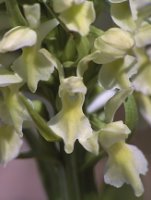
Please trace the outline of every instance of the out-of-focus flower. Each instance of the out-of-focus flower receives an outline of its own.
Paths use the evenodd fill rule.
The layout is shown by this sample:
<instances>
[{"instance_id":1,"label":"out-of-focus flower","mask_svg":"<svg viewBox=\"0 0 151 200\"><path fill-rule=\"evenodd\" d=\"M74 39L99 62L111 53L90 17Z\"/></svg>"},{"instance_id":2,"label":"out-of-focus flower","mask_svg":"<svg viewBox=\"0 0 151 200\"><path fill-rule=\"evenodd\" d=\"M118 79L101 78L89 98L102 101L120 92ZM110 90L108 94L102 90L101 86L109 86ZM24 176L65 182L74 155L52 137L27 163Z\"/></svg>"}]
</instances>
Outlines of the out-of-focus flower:
<instances>
[{"instance_id":1,"label":"out-of-focus flower","mask_svg":"<svg viewBox=\"0 0 151 200\"><path fill-rule=\"evenodd\" d=\"M4 165L6 165L6 164L17 156L20 150L22 144L22 140L18 134L16 132L13 126L11 126L3 124L4 125L0 125L0 163Z\"/></svg>"},{"instance_id":2,"label":"out-of-focus flower","mask_svg":"<svg viewBox=\"0 0 151 200\"><path fill-rule=\"evenodd\" d=\"M24 108L23 107L20 103L18 99L18 89L22 81L22 80L18 75L13 73L9 71L3 67L0 67L0 117L1 115L0 122L0 163L4 165L5 165L11 160L15 158L18 154L20 150L22 143L22 138L21 140L22 132L22 125L24 120L27 115Z\"/></svg>"},{"instance_id":3,"label":"out-of-focus flower","mask_svg":"<svg viewBox=\"0 0 151 200\"><path fill-rule=\"evenodd\" d=\"M88 34L90 25L95 19L95 12L93 4L93 2L91 2L83 0L66 0L68 1L62 0L54 0L53 3L53 7L55 11L59 13L59 17L60 19L66 26L69 30L77 32L81 35L83 36L87 34Z\"/></svg>"},{"instance_id":4,"label":"out-of-focus flower","mask_svg":"<svg viewBox=\"0 0 151 200\"><path fill-rule=\"evenodd\" d=\"M83 58L79 63L77 68L77 72L79 76L83 76L84 72L87 70L89 61L92 61L98 64L104 64L102 68L101 68L99 80L100 78L102 73L101 71L104 71L103 79L105 80L104 84L107 85L105 82L110 82L109 84L112 84L112 86L107 86L107 89L110 89L113 85L113 81L115 86L116 84L117 86L117 81L114 81L117 77L122 80L124 84L130 82L127 79L125 72L126 69L134 59L132 58L134 57L129 55L132 53L130 53L134 46L134 40L131 34L127 31L125 31L119 28L111 28L105 32L100 35L102 36L97 37L94 42L94 47L91 54L88 55ZM104 75L107 71L109 74ZM129 74L133 73L131 70L131 72L127 74ZM127 56L129 56L129 59L127 59ZM109 78L105 78L109 76L111 77ZM101 79L100 82L102 82Z\"/></svg>"},{"instance_id":5,"label":"out-of-focus flower","mask_svg":"<svg viewBox=\"0 0 151 200\"><path fill-rule=\"evenodd\" d=\"M130 184L133 188L136 196L141 196L144 190L141 180L139 176L141 174L145 175L147 171L147 161L144 156L142 152L136 147L133 145L129 145L125 143L125 139L127 138L130 133L130 131L126 125L121 121L117 121L119 122L113 122L106 125L105 127L101 129L99 137L101 139L99 140L102 146L108 154L109 157L107 162L106 169L104 177L106 183L114 186L118 188L122 186L125 183Z\"/></svg>"},{"instance_id":6,"label":"out-of-focus flower","mask_svg":"<svg viewBox=\"0 0 151 200\"><path fill-rule=\"evenodd\" d=\"M134 37L135 41L137 47L141 47L150 44L151 36L151 27L150 23L148 23L146 19L150 16L151 8L151 4L150 0L145 0L141 2L138 0L131 0L127 1L127 0L122 1L118 1L110 0L111 4L111 16L114 22L120 27L124 30L126 30L132 32Z\"/></svg>"},{"instance_id":7,"label":"out-of-focus flower","mask_svg":"<svg viewBox=\"0 0 151 200\"><path fill-rule=\"evenodd\" d=\"M137 71L137 74L133 77L132 82L134 87L136 91L139 91L146 95L151 95L151 78L150 80L151 72L151 63L149 57L145 51L143 50L145 49L138 48L140 49L136 49L135 52L137 58L137 62L136 64L138 73Z\"/></svg>"},{"instance_id":8,"label":"out-of-focus flower","mask_svg":"<svg viewBox=\"0 0 151 200\"><path fill-rule=\"evenodd\" d=\"M138 103L140 112L145 120L147 121L150 126L151 124L151 100L150 96L142 94L143 93L135 93L135 95L137 102Z\"/></svg>"},{"instance_id":9,"label":"out-of-focus flower","mask_svg":"<svg viewBox=\"0 0 151 200\"><path fill-rule=\"evenodd\" d=\"M40 49L41 43L42 41L45 37L52 29L58 25L58 21L54 19L48 21L43 23L44 24L40 24L40 6L39 4L35 4L33 5L24 5L24 12L29 25L29 27L20 26L12 29L6 33L5 34L0 42L0 53L5 53L10 51L14 51L20 49L22 49L22 55L17 59L15 61L12 66L12 68L27 84L29 88L32 92L35 92L37 88L38 82L41 80L47 81L54 70L54 67L51 55L46 49Z\"/></svg>"},{"instance_id":10,"label":"out-of-focus flower","mask_svg":"<svg viewBox=\"0 0 151 200\"><path fill-rule=\"evenodd\" d=\"M24 107L19 100L18 95L18 86L10 86L1 89L1 93L2 95L0 99L0 114L2 117L1 119L3 122L4 123L14 127L15 132L22 136L22 125L24 120L27 119L28 114L27 113Z\"/></svg>"},{"instance_id":11,"label":"out-of-focus flower","mask_svg":"<svg viewBox=\"0 0 151 200\"><path fill-rule=\"evenodd\" d=\"M101 36L96 39L94 43L94 47L93 52L94 52L93 61L99 64L103 64L108 63L120 58L123 58L133 46L134 45L134 41L133 38L130 33L119 28L111 28L105 32Z\"/></svg>"}]
</instances>

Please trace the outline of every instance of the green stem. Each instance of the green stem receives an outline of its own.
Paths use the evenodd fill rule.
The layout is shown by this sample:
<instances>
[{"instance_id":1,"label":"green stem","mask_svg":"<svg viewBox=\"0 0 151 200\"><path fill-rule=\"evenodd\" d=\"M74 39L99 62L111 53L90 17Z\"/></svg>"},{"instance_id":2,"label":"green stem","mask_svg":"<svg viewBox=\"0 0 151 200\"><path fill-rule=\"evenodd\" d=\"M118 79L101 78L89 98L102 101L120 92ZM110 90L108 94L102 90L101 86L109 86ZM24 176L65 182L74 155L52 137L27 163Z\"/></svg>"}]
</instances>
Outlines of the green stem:
<instances>
[{"instance_id":1,"label":"green stem","mask_svg":"<svg viewBox=\"0 0 151 200\"><path fill-rule=\"evenodd\" d=\"M28 130L29 131L24 131L24 135L31 148L34 155L38 155L35 157L38 167L41 177L42 182L46 192L48 200L69 200L66 179L64 169L62 165L59 160L59 156L54 144L49 143L42 139L37 138L33 133Z\"/></svg>"},{"instance_id":2,"label":"green stem","mask_svg":"<svg viewBox=\"0 0 151 200\"><path fill-rule=\"evenodd\" d=\"M74 152L70 155L64 153L65 170L67 180L68 188L70 199L75 200L81 200L81 197L79 185L78 175L76 163L75 153Z\"/></svg>"},{"instance_id":3,"label":"green stem","mask_svg":"<svg viewBox=\"0 0 151 200\"><path fill-rule=\"evenodd\" d=\"M12 21L12 25L14 26L17 26L21 25L23 26L27 25L27 24L21 12L20 13L20 8L19 10L18 4L16 0L5 0L5 5L6 3L7 10L10 16Z\"/></svg>"}]
</instances>

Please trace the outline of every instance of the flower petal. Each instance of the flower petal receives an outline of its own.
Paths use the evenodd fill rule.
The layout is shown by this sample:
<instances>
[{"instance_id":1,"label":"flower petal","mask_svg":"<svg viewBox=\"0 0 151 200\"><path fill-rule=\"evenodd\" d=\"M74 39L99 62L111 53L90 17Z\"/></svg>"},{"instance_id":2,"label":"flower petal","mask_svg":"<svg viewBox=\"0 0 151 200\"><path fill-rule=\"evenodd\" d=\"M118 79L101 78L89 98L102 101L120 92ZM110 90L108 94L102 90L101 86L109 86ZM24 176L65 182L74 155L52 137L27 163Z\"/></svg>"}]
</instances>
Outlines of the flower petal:
<instances>
[{"instance_id":1,"label":"flower petal","mask_svg":"<svg viewBox=\"0 0 151 200\"><path fill-rule=\"evenodd\" d=\"M76 4L72 6L68 9L61 13L59 17L65 24L69 30L77 32L81 35L83 36L88 34L90 25L95 19L95 11L93 6L93 2L86 1L84 2L76 5Z\"/></svg>"},{"instance_id":2,"label":"flower petal","mask_svg":"<svg viewBox=\"0 0 151 200\"><path fill-rule=\"evenodd\" d=\"M17 156L20 150L22 143L22 141L19 135L17 134L12 126L1 125L0 128L0 163L4 165L6 165L6 164Z\"/></svg>"},{"instance_id":3,"label":"flower petal","mask_svg":"<svg viewBox=\"0 0 151 200\"><path fill-rule=\"evenodd\" d=\"M107 149L113 145L114 144L121 141L125 141L125 140L131 132L129 128L124 124L123 123L122 121L115 121L117 122L112 122L104 126L100 131L99 140L102 146L106 149Z\"/></svg>"},{"instance_id":4,"label":"flower petal","mask_svg":"<svg viewBox=\"0 0 151 200\"><path fill-rule=\"evenodd\" d=\"M128 32L123 30L119 28L111 28L103 34L94 41L93 57L93 61L99 64L103 64L108 63L115 60L119 58L123 58L126 54L128 50L132 48L134 44L134 41L132 37Z\"/></svg>"},{"instance_id":5,"label":"flower petal","mask_svg":"<svg viewBox=\"0 0 151 200\"><path fill-rule=\"evenodd\" d=\"M151 44L151 25L146 23L146 25L145 23L142 27L141 26L137 32L136 31L135 38L136 46L139 47L143 47Z\"/></svg>"},{"instance_id":6,"label":"flower petal","mask_svg":"<svg viewBox=\"0 0 151 200\"><path fill-rule=\"evenodd\" d=\"M127 32L119 28L110 28L109 30L105 32L106 33L101 36L101 39L108 44L116 48L117 49L123 50L125 51L133 47L134 43L134 41L132 37L129 32Z\"/></svg>"},{"instance_id":7,"label":"flower petal","mask_svg":"<svg viewBox=\"0 0 151 200\"><path fill-rule=\"evenodd\" d=\"M134 146L132 145L128 145L123 142L119 142L114 145L108 150L109 156L108 167L107 171L105 175L105 181L107 181L107 183L111 184L117 187L121 187L124 182L130 184L133 188L136 196L141 196L144 190L139 174L141 173L145 174L147 170L147 162L144 156L140 150Z\"/></svg>"},{"instance_id":8,"label":"flower petal","mask_svg":"<svg viewBox=\"0 0 151 200\"><path fill-rule=\"evenodd\" d=\"M137 49L136 54L138 60L137 63L138 70L137 74L133 77L133 85L136 91L139 91L146 95L151 95L151 77L150 79L151 75L151 63L148 56L147 56L146 52L142 49Z\"/></svg>"},{"instance_id":9,"label":"flower petal","mask_svg":"<svg viewBox=\"0 0 151 200\"><path fill-rule=\"evenodd\" d=\"M148 163L145 157L142 152L142 151L139 150L136 146L132 145L127 145L128 147L131 151L133 155L135 166L136 167L139 174L145 175L147 173L148 169Z\"/></svg>"},{"instance_id":10,"label":"flower petal","mask_svg":"<svg viewBox=\"0 0 151 200\"><path fill-rule=\"evenodd\" d=\"M8 71L6 68L0 67L0 87L4 87L14 84L23 82L22 81L22 79L18 74Z\"/></svg>"},{"instance_id":11,"label":"flower petal","mask_svg":"<svg viewBox=\"0 0 151 200\"><path fill-rule=\"evenodd\" d=\"M6 53L4 52L14 51L19 49L25 47L33 46L36 42L37 40L37 36L36 32L31 29L26 27L19 26L12 29L6 33L5 34L0 42L0 53Z\"/></svg>"},{"instance_id":12,"label":"flower petal","mask_svg":"<svg viewBox=\"0 0 151 200\"><path fill-rule=\"evenodd\" d=\"M2 116L1 119L4 123L8 124L14 127L15 131L20 135L22 135L22 127L23 121L27 118L27 114L24 107L23 106L19 100L18 95L18 91L16 87L18 86L12 86L8 88L3 88L2 92L3 96L3 99L1 99L0 104L0 115Z\"/></svg>"},{"instance_id":13,"label":"flower petal","mask_svg":"<svg viewBox=\"0 0 151 200\"><path fill-rule=\"evenodd\" d=\"M140 93L139 94L137 93L136 97L139 107L141 113L143 117L149 124L150 126L151 124L151 100L149 96L144 95Z\"/></svg>"},{"instance_id":14,"label":"flower petal","mask_svg":"<svg viewBox=\"0 0 151 200\"><path fill-rule=\"evenodd\" d=\"M40 22L40 15L41 17L40 8L40 4L36 3L32 5L23 5L24 13L27 20L31 28L37 28L39 26Z\"/></svg>"},{"instance_id":15,"label":"flower petal","mask_svg":"<svg viewBox=\"0 0 151 200\"><path fill-rule=\"evenodd\" d=\"M102 86L106 89L112 89L116 88L127 89L131 87L131 85L128 74L126 72L127 67L126 64L123 59L119 59L110 63L104 64L101 69L99 73L99 81Z\"/></svg>"},{"instance_id":16,"label":"flower petal","mask_svg":"<svg viewBox=\"0 0 151 200\"><path fill-rule=\"evenodd\" d=\"M98 145L94 146L95 140L96 139L90 139L92 135L93 135L91 126L88 119L87 118L84 114L82 110L82 108L84 100L84 96L86 93L86 88L83 83L81 78L72 76L63 80L62 81L59 90L59 96L60 94L62 104L62 108L60 112L54 117L50 120L49 125L55 134L63 138L65 145L65 151L68 153L72 153L74 146L74 142L75 142L77 138L81 144L87 149L91 151L91 149L94 153L98 151ZM89 138L90 140L87 139Z\"/></svg>"},{"instance_id":17,"label":"flower petal","mask_svg":"<svg viewBox=\"0 0 151 200\"><path fill-rule=\"evenodd\" d=\"M85 139L83 140L79 139L79 141L86 150L95 154L96 156L98 154L99 150L98 137L98 133L96 132L94 132L92 136L90 136L86 141Z\"/></svg>"},{"instance_id":18,"label":"flower petal","mask_svg":"<svg viewBox=\"0 0 151 200\"><path fill-rule=\"evenodd\" d=\"M129 31L134 31L136 28L136 24L133 19L131 13L131 12L128 1L120 4L111 4L111 15L112 19L114 22L116 24L124 30Z\"/></svg>"},{"instance_id":19,"label":"flower petal","mask_svg":"<svg viewBox=\"0 0 151 200\"><path fill-rule=\"evenodd\" d=\"M54 61L50 53L46 50L42 49L34 55L33 53L32 55L32 49L27 49L27 51L20 57L15 61L12 67L13 70L22 77L24 81L27 81L28 86L32 92L35 92L37 88L38 83L40 80L47 81L54 70Z\"/></svg>"},{"instance_id":20,"label":"flower petal","mask_svg":"<svg viewBox=\"0 0 151 200\"><path fill-rule=\"evenodd\" d=\"M71 6L73 2L73 0L53 0L53 8L55 12L60 13L64 11L70 7L71 7Z\"/></svg>"}]
</instances>

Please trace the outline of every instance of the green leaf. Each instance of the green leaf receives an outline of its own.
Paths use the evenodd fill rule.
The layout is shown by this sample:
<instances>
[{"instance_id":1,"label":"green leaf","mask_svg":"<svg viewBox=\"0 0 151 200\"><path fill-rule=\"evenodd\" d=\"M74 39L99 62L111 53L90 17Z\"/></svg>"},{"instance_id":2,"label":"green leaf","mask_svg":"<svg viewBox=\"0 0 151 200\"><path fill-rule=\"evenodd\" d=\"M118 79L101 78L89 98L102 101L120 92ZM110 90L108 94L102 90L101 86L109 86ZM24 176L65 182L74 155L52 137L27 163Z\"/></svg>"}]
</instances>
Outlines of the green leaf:
<instances>
[{"instance_id":1,"label":"green leaf","mask_svg":"<svg viewBox=\"0 0 151 200\"><path fill-rule=\"evenodd\" d=\"M76 50L75 42L73 36L71 35L68 40L66 44L65 48L63 52L62 59L64 61L70 61L75 60Z\"/></svg>"},{"instance_id":2,"label":"green leaf","mask_svg":"<svg viewBox=\"0 0 151 200\"><path fill-rule=\"evenodd\" d=\"M130 95L127 100L127 101L124 102L125 116L125 124L132 130L134 130L137 124L138 120L138 112L137 107L134 96L132 95Z\"/></svg>"},{"instance_id":3,"label":"green leaf","mask_svg":"<svg viewBox=\"0 0 151 200\"><path fill-rule=\"evenodd\" d=\"M36 126L36 127L41 135L42 136L48 141L58 141L59 139L60 138L56 135L55 134L51 129L52 128L49 128L45 120L37 113L29 102L28 99L27 99L22 95L20 95L20 98L22 102L26 108L32 119Z\"/></svg>"}]
</instances>

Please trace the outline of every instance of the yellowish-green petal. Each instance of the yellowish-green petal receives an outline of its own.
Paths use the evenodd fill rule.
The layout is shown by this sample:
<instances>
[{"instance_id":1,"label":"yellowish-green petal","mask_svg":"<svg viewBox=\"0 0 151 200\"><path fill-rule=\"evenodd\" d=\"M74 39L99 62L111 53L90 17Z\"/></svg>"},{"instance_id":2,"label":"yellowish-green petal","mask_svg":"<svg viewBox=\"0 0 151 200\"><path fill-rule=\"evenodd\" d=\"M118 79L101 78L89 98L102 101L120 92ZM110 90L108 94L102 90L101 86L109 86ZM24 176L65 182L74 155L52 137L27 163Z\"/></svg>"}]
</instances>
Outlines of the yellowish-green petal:
<instances>
[{"instance_id":1,"label":"yellowish-green petal","mask_svg":"<svg viewBox=\"0 0 151 200\"><path fill-rule=\"evenodd\" d=\"M150 126L151 124L151 100L150 96L144 95L141 93L136 93L138 94L134 96L136 97L139 107L140 111L145 120L149 123Z\"/></svg>"},{"instance_id":2,"label":"yellowish-green petal","mask_svg":"<svg viewBox=\"0 0 151 200\"><path fill-rule=\"evenodd\" d=\"M40 22L40 18L41 14L40 9L40 5L37 3L36 3L32 5L25 5L27 4L23 5L23 7L25 16L28 22L30 27L33 28L37 28L39 26Z\"/></svg>"},{"instance_id":3,"label":"yellowish-green petal","mask_svg":"<svg viewBox=\"0 0 151 200\"><path fill-rule=\"evenodd\" d=\"M123 58L133 46L134 45L134 41L132 37L129 32L123 30L119 28L111 28L103 34L94 41L93 57L93 61L99 64L103 64L108 63L115 60L119 58Z\"/></svg>"},{"instance_id":4,"label":"yellowish-green petal","mask_svg":"<svg viewBox=\"0 0 151 200\"><path fill-rule=\"evenodd\" d=\"M122 3L116 4L111 4L111 16L115 24L116 24L124 30L128 31L132 31L131 32L135 30L136 28L136 24L133 19L131 13L130 7L129 6L129 2L127 1Z\"/></svg>"},{"instance_id":5,"label":"yellowish-green petal","mask_svg":"<svg viewBox=\"0 0 151 200\"><path fill-rule=\"evenodd\" d=\"M17 50L21 48L33 46L36 43L37 39L37 35L35 31L27 27L26 27L19 26L12 29L6 33L5 34L0 42L0 53L4 53L6 52L13 51Z\"/></svg>"},{"instance_id":6,"label":"yellowish-green petal","mask_svg":"<svg viewBox=\"0 0 151 200\"><path fill-rule=\"evenodd\" d=\"M129 128L121 121L115 121L117 122L112 122L106 125L100 130L99 139L100 142L102 146L106 149L107 149L113 145L118 142L125 141L125 138L126 140L128 136L131 132Z\"/></svg>"},{"instance_id":7,"label":"yellowish-green petal","mask_svg":"<svg viewBox=\"0 0 151 200\"><path fill-rule=\"evenodd\" d=\"M17 86L11 86L8 88L3 88L2 91L3 97L0 101L0 108L1 120L6 124L8 124L14 127L15 131L20 135L22 135L22 128L23 122L26 118L27 120L27 112L26 112L24 107L19 100L18 95L18 91Z\"/></svg>"},{"instance_id":8,"label":"yellowish-green petal","mask_svg":"<svg viewBox=\"0 0 151 200\"><path fill-rule=\"evenodd\" d=\"M73 0L53 0L53 8L55 12L59 13L64 11L70 7L71 7L71 6L73 2Z\"/></svg>"},{"instance_id":9,"label":"yellowish-green petal","mask_svg":"<svg viewBox=\"0 0 151 200\"><path fill-rule=\"evenodd\" d=\"M144 24L144 25L140 27L138 31L136 32L135 37L136 46L139 47L143 47L151 44L151 25L147 23Z\"/></svg>"},{"instance_id":10,"label":"yellowish-green petal","mask_svg":"<svg viewBox=\"0 0 151 200\"><path fill-rule=\"evenodd\" d=\"M1 125L0 128L0 163L4 165L5 165L10 161L16 157L19 153L22 143L22 141L19 135L18 135L13 127L14 126Z\"/></svg>"},{"instance_id":11,"label":"yellowish-green petal","mask_svg":"<svg viewBox=\"0 0 151 200\"><path fill-rule=\"evenodd\" d=\"M62 108L60 112L50 120L49 125L50 127L56 135L60 136L64 140L65 146L65 151L68 153L72 153L74 146L75 141L78 139L81 144L88 150L95 153L98 151L98 146L93 143L97 144L96 140L91 136L93 136L93 132L90 124L88 119L87 118L84 114L82 108L86 92L86 88L84 84L83 83L82 78L72 76L63 80L62 81L59 89L59 93L61 100L62 104Z\"/></svg>"},{"instance_id":12,"label":"yellowish-green petal","mask_svg":"<svg viewBox=\"0 0 151 200\"><path fill-rule=\"evenodd\" d=\"M71 6L71 7L60 14L59 17L67 27L69 30L77 32L81 35L83 36L88 34L90 28L90 24L95 21L95 12L93 4L93 2L86 1L80 4L75 4Z\"/></svg>"},{"instance_id":13,"label":"yellowish-green petal","mask_svg":"<svg viewBox=\"0 0 151 200\"><path fill-rule=\"evenodd\" d=\"M124 51L129 49L133 47L134 43L134 41L132 37L129 32L123 30L119 28L110 28L109 30L105 32L106 33L101 36L102 40L108 44L109 44L118 49L124 50Z\"/></svg>"},{"instance_id":14,"label":"yellowish-green petal","mask_svg":"<svg viewBox=\"0 0 151 200\"><path fill-rule=\"evenodd\" d=\"M114 145L108 150L109 158L107 165L107 167L104 178L105 178L105 182L112 185L116 187L120 187L125 183L129 184L132 186L136 196L138 196L138 197L142 195L144 191L143 185L140 178L139 174L146 174L146 173L148 169L147 165L147 161L142 152L136 147L132 145L128 145L123 142L119 142Z\"/></svg>"},{"instance_id":15,"label":"yellowish-green petal","mask_svg":"<svg viewBox=\"0 0 151 200\"><path fill-rule=\"evenodd\" d=\"M138 60L137 64L138 70L137 74L134 76L133 81L133 85L136 91L139 91L146 95L151 95L151 77L150 79L151 75L151 63L149 58L145 51L142 50L144 49L137 49L136 51L136 55Z\"/></svg>"},{"instance_id":16,"label":"yellowish-green petal","mask_svg":"<svg viewBox=\"0 0 151 200\"><path fill-rule=\"evenodd\" d=\"M126 64L123 59L119 59L110 63L104 64L101 69L99 75L99 81L104 88L107 89L118 88L123 89L127 89L131 87L131 83L130 82L129 77L126 71L127 67Z\"/></svg>"},{"instance_id":17,"label":"yellowish-green petal","mask_svg":"<svg viewBox=\"0 0 151 200\"><path fill-rule=\"evenodd\" d=\"M37 88L38 82L41 80L45 81L49 80L51 74L53 73L54 69L54 64L55 62L53 58L49 52L47 50L43 49L40 50L35 52L35 48L31 49L29 48L25 50L24 51L23 55L18 58L14 63L12 67L12 68L16 73L20 75L25 82L27 82L29 89L33 92L35 92Z\"/></svg>"}]
</instances>

